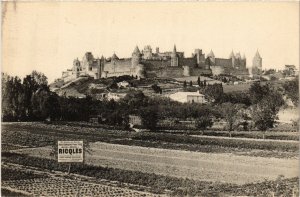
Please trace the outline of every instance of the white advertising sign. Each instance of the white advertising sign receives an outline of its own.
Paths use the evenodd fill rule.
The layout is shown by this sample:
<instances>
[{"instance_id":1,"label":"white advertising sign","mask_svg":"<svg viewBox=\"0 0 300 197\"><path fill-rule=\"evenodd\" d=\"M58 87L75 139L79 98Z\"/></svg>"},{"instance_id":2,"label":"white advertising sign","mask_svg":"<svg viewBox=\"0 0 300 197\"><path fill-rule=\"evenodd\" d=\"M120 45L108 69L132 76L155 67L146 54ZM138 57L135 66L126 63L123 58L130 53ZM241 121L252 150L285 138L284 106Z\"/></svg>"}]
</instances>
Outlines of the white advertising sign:
<instances>
[{"instance_id":1,"label":"white advertising sign","mask_svg":"<svg viewBox=\"0 0 300 197\"><path fill-rule=\"evenodd\" d=\"M83 162L83 141L58 141L58 162Z\"/></svg>"}]
</instances>

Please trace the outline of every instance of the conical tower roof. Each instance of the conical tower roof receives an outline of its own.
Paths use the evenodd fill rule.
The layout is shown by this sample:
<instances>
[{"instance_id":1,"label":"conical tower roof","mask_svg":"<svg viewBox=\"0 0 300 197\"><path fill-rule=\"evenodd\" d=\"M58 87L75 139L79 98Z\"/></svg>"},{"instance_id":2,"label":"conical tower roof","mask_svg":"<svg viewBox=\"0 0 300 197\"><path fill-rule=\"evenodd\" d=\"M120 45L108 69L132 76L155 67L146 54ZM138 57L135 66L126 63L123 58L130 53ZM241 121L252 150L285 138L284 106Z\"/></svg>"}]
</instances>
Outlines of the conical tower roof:
<instances>
[{"instance_id":1,"label":"conical tower roof","mask_svg":"<svg viewBox=\"0 0 300 197\"><path fill-rule=\"evenodd\" d=\"M112 59L119 59L115 53L114 53L111 58Z\"/></svg>"},{"instance_id":2,"label":"conical tower roof","mask_svg":"<svg viewBox=\"0 0 300 197\"><path fill-rule=\"evenodd\" d=\"M140 54L140 50L139 50L138 46L136 46L133 52L135 54Z\"/></svg>"},{"instance_id":3,"label":"conical tower roof","mask_svg":"<svg viewBox=\"0 0 300 197\"><path fill-rule=\"evenodd\" d=\"M260 53L259 55L258 49L255 55L255 57L257 57L261 58Z\"/></svg>"},{"instance_id":4,"label":"conical tower roof","mask_svg":"<svg viewBox=\"0 0 300 197\"><path fill-rule=\"evenodd\" d=\"M229 56L229 58L233 58L234 56L234 54L233 49Z\"/></svg>"},{"instance_id":5,"label":"conical tower roof","mask_svg":"<svg viewBox=\"0 0 300 197\"><path fill-rule=\"evenodd\" d=\"M206 56L211 57L215 57L213 51L211 50L209 54Z\"/></svg>"},{"instance_id":6,"label":"conical tower roof","mask_svg":"<svg viewBox=\"0 0 300 197\"><path fill-rule=\"evenodd\" d=\"M176 52L176 45L174 44L173 52L177 53Z\"/></svg>"},{"instance_id":7,"label":"conical tower roof","mask_svg":"<svg viewBox=\"0 0 300 197\"><path fill-rule=\"evenodd\" d=\"M239 51L238 54L237 52L235 56L237 59L241 59L241 56Z\"/></svg>"}]
</instances>

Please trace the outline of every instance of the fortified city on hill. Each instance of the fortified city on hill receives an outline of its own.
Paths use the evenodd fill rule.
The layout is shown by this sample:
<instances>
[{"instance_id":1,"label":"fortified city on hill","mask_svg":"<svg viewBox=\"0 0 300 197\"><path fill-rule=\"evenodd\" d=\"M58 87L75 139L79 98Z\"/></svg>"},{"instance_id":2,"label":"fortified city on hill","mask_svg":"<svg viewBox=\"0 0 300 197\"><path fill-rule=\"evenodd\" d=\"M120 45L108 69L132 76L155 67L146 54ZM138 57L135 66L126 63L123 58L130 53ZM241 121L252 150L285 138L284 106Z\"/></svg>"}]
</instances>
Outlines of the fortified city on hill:
<instances>
[{"instance_id":1,"label":"fortified city on hill","mask_svg":"<svg viewBox=\"0 0 300 197\"><path fill-rule=\"evenodd\" d=\"M99 58L95 58L91 52L86 52L81 61L78 58L73 61L73 67L62 73L62 79L66 82L77 78L81 76L89 76L95 79L126 75L135 76L139 78L164 77L180 77L206 75L216 75L225 74L232 75L243 78L249 76L250 72L253 75L259 75L262 69L262 59L258 51L256 53L253 59L251 71L246 67L246 58L244 54L242 58L240 53L231 52L228 58L216 58L212 50L206 56L202 51L202 49L195 49L195 50L191 57L185 57L184 52L177 51L175 44L172 51L161 52L157 46L155 53L153 53L151 46L147 45L141 52L137 45L132 54L131 58L120 58L114 53L111 57L107 58L103 57Z\"/></svg>"}]
</instances>

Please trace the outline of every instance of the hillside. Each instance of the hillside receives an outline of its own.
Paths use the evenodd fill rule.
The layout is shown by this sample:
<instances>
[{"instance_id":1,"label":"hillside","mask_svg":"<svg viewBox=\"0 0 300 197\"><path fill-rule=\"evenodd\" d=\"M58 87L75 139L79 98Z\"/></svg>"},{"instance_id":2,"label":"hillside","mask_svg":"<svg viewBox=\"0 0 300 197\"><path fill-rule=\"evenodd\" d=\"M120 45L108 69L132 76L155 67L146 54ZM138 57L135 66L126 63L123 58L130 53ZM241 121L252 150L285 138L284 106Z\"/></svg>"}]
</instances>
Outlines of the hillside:
<instances>
[{"instance_id":1,"label":"hillside","mask_svg":"<svg viewBox=\"0 0 300 197\"><path fill-rule=\"evenodd\" d=\"M87 96L85 95L95 96L98 94L110 92L119 93L125 93L133 89L136 90L140 90L144 92L144 94L149 95L156 94L151 86L155 84L159 86L159 87L167 92L171 92L175 90L182 89L182 82L177 81L173 79L161 78L157 79L136 79L129 76L120 76L122 77L111 78L95 79L87 77L81 77L75 80L65 83L62 81L57 81L51 84L50 85L50 89L60 95L70 96L77 97L81 98ZM122 87L117 84L121 82L128 82L128 87Z\"/></svg>"}]
</instances>

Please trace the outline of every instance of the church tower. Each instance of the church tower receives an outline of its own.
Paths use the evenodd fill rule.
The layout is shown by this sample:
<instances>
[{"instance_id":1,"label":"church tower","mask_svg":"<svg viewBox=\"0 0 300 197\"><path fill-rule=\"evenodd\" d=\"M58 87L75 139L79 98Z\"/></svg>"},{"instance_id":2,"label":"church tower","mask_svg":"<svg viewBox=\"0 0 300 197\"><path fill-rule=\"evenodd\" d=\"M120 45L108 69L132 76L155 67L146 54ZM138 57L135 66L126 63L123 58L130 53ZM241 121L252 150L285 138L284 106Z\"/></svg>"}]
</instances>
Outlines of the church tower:
<instances>
[{"instance_id":1,"label":"church tower","mask_svg":"<svg viewBox=\"0 0 300 197\"><path fill-rule=\"evenodd\" d=\"M178 58L176 49L176 45L174 45L173 51L171 55L171 67L178 67Z\"/></svg>"},{"instance_id":2,"label":"church tower","mask_svg":"<svg viewBox=\"0 0 300 197\"><path fill-rule=\"evenodd\" d=\"M80 74L80 73L82 70L80 60L79 62L78 58L74 60L73 63L73 72L76 76L76 78L78 78Z\"/></svg>"}]
</instances>

